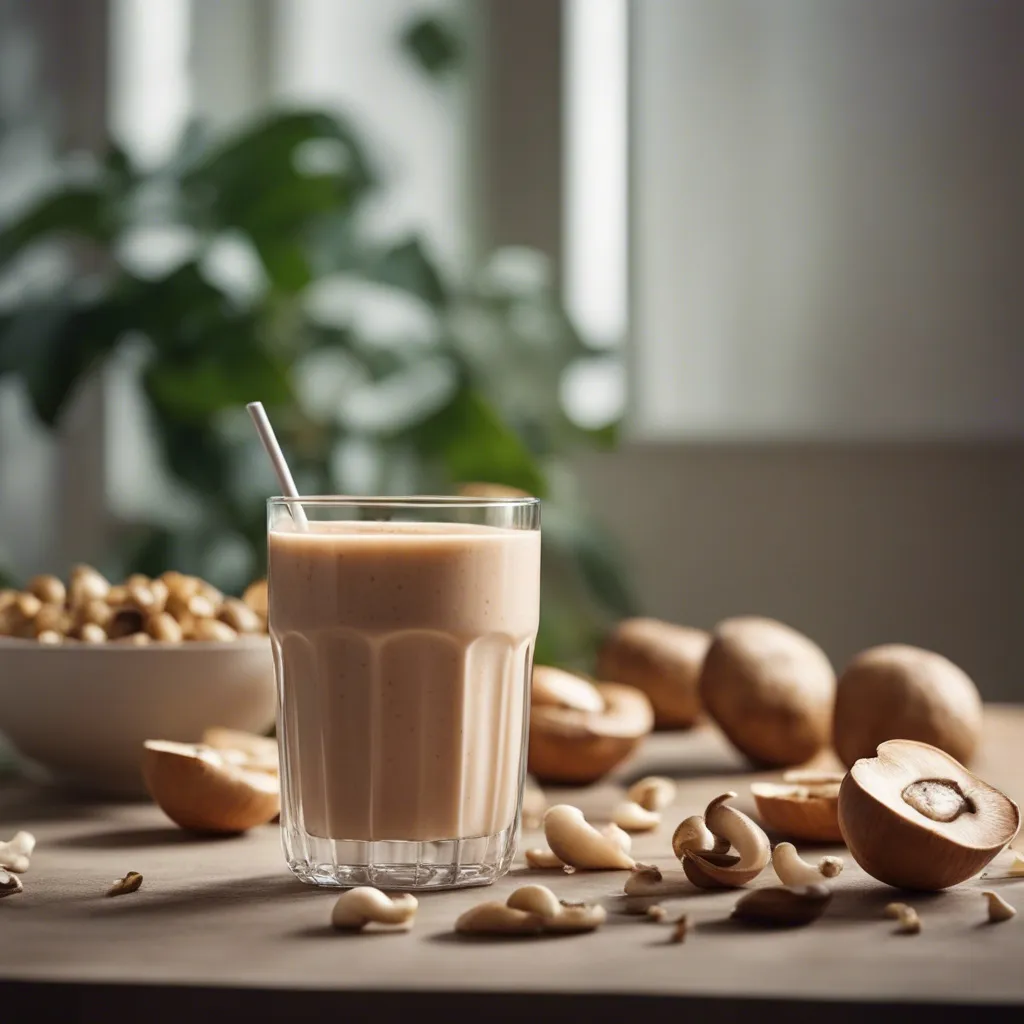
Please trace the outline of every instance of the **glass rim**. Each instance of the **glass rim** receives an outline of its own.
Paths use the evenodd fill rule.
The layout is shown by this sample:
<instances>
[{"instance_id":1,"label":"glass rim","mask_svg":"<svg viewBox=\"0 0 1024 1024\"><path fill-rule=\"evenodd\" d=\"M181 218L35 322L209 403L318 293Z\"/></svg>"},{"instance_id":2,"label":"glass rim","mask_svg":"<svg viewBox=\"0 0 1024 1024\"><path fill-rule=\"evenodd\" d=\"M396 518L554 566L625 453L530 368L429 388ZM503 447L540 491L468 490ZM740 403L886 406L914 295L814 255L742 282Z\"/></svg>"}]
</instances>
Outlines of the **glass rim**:
<instances>
[{"instance_id":1,"label":"glass rim","mask_svg":"<svg viewBox=\"0 0 1024 1024\"><path fill-rule=\"evenodd\" d=\"M267 506L276 504L285 506L304 505L345 507L396 508L525 508L538 506L542 503L539 498L532 496L468 496L446 495L390 496L373 495L369 496L316 495L294 497L277 495L267 498Z\"/></svg>"}]
</instances>

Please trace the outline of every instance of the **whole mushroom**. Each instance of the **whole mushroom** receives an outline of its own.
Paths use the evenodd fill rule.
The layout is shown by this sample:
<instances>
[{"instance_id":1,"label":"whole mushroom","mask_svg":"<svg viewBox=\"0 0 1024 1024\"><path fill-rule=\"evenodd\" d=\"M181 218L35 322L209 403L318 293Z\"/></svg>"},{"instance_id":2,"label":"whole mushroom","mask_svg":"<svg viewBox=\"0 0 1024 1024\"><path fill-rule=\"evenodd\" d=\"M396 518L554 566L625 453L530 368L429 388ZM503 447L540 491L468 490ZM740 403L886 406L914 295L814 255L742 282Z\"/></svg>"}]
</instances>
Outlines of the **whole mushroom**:
<instances>
[{"instance_id":1,"label":"whole mushroom","mask_svg":"<svg viewBox=\"0 0 1024 1024\"><path fill-rule=\"evenodd\" d=\"M610 683L595 683L556 668L538 665L534 667L533 676L528 765L529 773L541 781L584 785L605 775L628 756L653 727L653 712L649 701L643 693L633 687Z\"/></svg>"},{"instance_id":2,"label":"whole mushroom","mask_svg":"<svg viewBox=\"0 0 1024 1024\"><path fill-rule=\"evenodd\" d=\"M862 651L842 673L838 681L833 728L835 749L843 763L850 768L859 758L874 757L877 746L889 739L908 739L930 744L944 751L962 763L968 763L975 752L980 736L982 721L982 702L974 683L959 667L937 653L902 644L888 644Z\"/></svg>"},{"instance_id":3,"label":"whole mushroom","mask_svg":"<svg viewBox=\"0 0 1024 1024\"><path fill-rule=\"evenodd\" d=\"M599 653L597 671L600 678L633 686L643 691L651 701L654 711L656 729L689 728L697 721L702 709L698 690L701 667L711 639L706 631L649 618L631 618L619 622L607 636Z\"/></svg>"},{"instance_id":4,"label":"whole mushroom","mask_svg":"<svg viewBox=\"0 0 1024 1024\"><path fill-rule=\"evenodd\" d=\"M757 617L737 617L722 621L715 629L700 677L700 696L704 706L734 746L756 763L777 767L803 764L829 743L835 692L835 674L825 653L806 636L775 620Z\"/></svg>"}]
</instances>

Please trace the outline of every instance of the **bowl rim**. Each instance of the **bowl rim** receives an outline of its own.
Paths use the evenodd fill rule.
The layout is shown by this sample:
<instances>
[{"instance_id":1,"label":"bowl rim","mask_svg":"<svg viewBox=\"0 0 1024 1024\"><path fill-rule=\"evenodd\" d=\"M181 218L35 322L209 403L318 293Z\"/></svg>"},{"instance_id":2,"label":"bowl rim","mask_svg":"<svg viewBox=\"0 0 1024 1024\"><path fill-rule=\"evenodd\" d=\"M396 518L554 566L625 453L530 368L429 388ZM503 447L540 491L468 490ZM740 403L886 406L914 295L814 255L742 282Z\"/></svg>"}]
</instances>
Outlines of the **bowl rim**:
<instances>
[{"instance_id":1,"label":"bowl rim","mask_svg":"<svg viewBox=\"0 0 1024 1024\"><path fill-rule=\"evenodd\" d=\"M139 652L152 651L187 651L206 652L241 648L250 649L269 643L270 634L243 634L231 641L198 641L186 640L174 642L152 640L150 644L138 645L115 641L106 641L102 643L86 643L74 640L57 644L46 644L28 638L0 636L0 651L20 650L25 651L32 649L49 652L66 651L88 651L92 654L101 651Z\"/></svg>"}]
</instances>

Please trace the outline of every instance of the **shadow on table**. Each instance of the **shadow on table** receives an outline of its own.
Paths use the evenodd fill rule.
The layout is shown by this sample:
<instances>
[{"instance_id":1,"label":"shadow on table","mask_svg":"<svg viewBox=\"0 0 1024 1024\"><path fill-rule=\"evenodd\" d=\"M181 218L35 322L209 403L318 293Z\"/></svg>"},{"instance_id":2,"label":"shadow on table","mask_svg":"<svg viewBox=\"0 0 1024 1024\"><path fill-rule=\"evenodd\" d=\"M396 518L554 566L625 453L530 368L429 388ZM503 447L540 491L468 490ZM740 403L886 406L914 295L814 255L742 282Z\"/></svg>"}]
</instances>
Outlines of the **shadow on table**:
<instances>
[{"instance_id":1,"label":"shadow on table","mask_svg":"<svg viewBox=\"0 0 1024 1024\"><path fill-rule=\"evenodd\" d=\"M234 906L249 906L317 897L324 898L325 892L303 884L290 875L274 874L208 882L185 883L182 887L169 892L162 892L144 882L138 893L110 899L104 898L91 899L77 905L76 914L95 916L104 915L126 915L132 917L157 916L170 913L177 917L192 914L207 914L218 909L228 911Z\"/></svg>"},{"instance_id":2,"label":"shadow on table","mask_svg":"<svg viewBox=\"0 0 1024 1024\"><path fill-rule=\"evenodd\" d=\"M90 797L28 782L22 779L0 781L0 817L20 827L32 823L40 823L97 818L104 812L104 804Z\"/></svg>"},{"instance_id":3,"label":"shadow on table","mask_svg":"<svg viewBox=\"0 0 1024 1024\"><path fill-rule=\"evenodd\" d=\"M159 826L148 828L113 828L81 835L74 835L51 841L48 845L69 849L137 849L164 846L216 844L240 841L245 837L241 834L219 835L201 835L170 826Z\"/></svg>"}]
</instances>

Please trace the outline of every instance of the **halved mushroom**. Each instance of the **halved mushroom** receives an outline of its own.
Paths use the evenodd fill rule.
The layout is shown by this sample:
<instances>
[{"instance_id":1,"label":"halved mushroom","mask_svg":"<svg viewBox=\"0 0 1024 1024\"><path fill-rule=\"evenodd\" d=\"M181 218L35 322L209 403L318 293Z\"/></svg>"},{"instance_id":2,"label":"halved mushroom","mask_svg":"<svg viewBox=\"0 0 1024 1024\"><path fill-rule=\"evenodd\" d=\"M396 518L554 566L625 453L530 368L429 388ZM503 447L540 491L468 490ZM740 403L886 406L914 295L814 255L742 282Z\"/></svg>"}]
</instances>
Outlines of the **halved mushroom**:
<instances>
[{"instance_id":1,"label":"halved mushroom","mask_svg":"<svg viewBox=\"0 0 1024 1024\"><path fill-rule=\"evenodd\" d=\"M235 763L229 753L206 746L148 739L144 745L143 774L148 791L154 800L172 820L182 828L205 833L236 833L270 822L280 811L280 789L276 773Z\"/></svg>"},{"instance_id":2,"label":"halved mushroom","mask_svg":"<svg viewBox=\"0 0 1024 1024\"><path fill-rule=\"evenodd\" d=\"M842 840L838 819L838 794L844 775L838 772L793 771L784 773L782 783L754 782L750 788L763 824L787 837L816 842L837 842Z\"/></svg>"},{"instance_id":3,"label":"halved mushroom","mask_svg":"<svg viewBox=\"0 0 1024 1024\"><path fill-rule=\"evenodd\" d=\"M728 805L728 801L735 798L736 792L728 792L718 797L709 804L704 815L705 824L712 835L728 842L735 851L735 855L684 849L682 863L688 878L696 885L703 888L729 888L740 887L750 882L766 868L771 858L771 848L767 836L749 817Z\"/></svg>"},{"instance_id":4,"label":"halved mushroom","mask_svg":"<svg viewBox=\"0 0 1024 1024\"><path fill-rule=\"evenodd\" d=\"M277 772L279 768L279 753L276 739L262 735L221 727L212 727L205 730L202 737L203 744L225 753L227 758L252 770L263 770Z\"/></svg>"},{"instance_id":5,"label":"halved mushroom","mask_svg":"<svg viewBox=\"0 0 1024 1024\"><path fill-rule=\"evenodd\" d=\"M534 670L534 697L530 718L529 772L541 781L586 785L605 775L626 758L653 727L653 713L648 698L633 687L610 683L591 684L587 680L544 666L536 666Z\"/></svg>"},{"instance_id":6,"label":"halved mushroom","mask_svg":"<svg viewBox=\"0 0 1024 1024\"><path fill-rule=\"evenodd\" d=\"M923 890L939 890L958 884L982 870L1016 835L1020 825L1020 810L1012 800L971 773L954 758L935 747L912 740L890 740L879 745L876 757L857 760L844 780L839 794L839 820L843 836L856 862L871 876L894 887Z\"/></svg>"}]
</instances>

